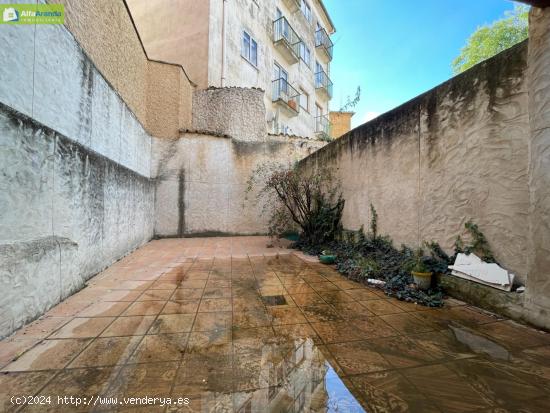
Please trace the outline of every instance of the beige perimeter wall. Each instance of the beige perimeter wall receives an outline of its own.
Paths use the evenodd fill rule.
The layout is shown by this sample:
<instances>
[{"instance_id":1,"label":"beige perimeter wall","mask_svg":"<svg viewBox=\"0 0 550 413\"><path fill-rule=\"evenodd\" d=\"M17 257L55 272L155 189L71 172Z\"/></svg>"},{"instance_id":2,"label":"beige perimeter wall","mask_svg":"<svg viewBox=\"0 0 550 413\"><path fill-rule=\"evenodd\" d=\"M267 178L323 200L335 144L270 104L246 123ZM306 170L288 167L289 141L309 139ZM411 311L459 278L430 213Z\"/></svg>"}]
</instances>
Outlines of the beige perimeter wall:
<instances>
[{"instance_id":1,"label":"beige perimeter wall","mask_svg":"<svg viewBox=\"0 0 550 413\"><path fill-rule=\"evenodd\" d=\"M346 201L343 220L346 228L355 229L370 222L369 203L373 204L378 212L380 232L391 236L397 246L403 243L413 246L434 239L450 252L456 236L463 232L464 223L471 218L486 235L499 262L516 274L520 282L526 281L529 200L528 179L528 153L529 125L526 69L527 65L527 43L524 42L376 119L357 128L306 158L301 164L303 168L334 167Z\"/></svg>"},{"instance_id":2,"label":"beige perimeter wall","mask_svg":"<svg viewBox=\"0 0 550 413\"><path fill-rule=\"evenodd\" d=\"M154 170L156 174L155 213L155 235L161 237L171 237L191 235L244 234L267 234L267 216L261 215L262 206L251 201L255 198L255 193L250 193L250 201L245 201L245 192L250 175L258 166L271 162L292 165L324 144L323 142L295 138L272 136L265 140L258 140L253 142L224 137L193 133L186 133L176 140L155 140L153 147Z\"/></svg>"}]
</instances>

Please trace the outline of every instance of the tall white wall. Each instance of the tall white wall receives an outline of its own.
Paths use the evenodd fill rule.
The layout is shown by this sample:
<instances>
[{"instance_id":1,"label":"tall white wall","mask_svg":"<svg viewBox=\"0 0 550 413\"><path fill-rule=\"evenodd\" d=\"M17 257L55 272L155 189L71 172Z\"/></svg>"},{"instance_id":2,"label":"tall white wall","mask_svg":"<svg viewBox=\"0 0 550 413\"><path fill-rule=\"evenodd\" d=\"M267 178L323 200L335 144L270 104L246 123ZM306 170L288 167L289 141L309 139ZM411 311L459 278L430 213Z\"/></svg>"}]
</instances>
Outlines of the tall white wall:
<instances>
[{"instance_id":1,"label":"tall white wall","mask_svg":"<svg viewBox=\"0 0 550 413\"><path fill-rule=\"evenodd\" d=\"M151 138L124 102L93 65L70 33L61 25L14 26L2 25L0 29L0 62L0 211L0 338L36 317L84 285L84 281L153 237L154 184L150 177L151 163Z\"/></svg>"}]
</instances>

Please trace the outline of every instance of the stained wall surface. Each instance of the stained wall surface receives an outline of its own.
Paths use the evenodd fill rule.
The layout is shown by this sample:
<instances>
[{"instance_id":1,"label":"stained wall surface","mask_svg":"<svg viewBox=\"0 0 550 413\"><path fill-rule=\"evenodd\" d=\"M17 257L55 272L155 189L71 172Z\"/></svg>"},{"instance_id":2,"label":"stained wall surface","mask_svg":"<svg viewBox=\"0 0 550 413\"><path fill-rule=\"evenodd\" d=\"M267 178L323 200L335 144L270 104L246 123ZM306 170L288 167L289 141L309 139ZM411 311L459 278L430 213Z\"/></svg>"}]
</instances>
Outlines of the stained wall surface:
<instances>
[{"instance_id":1,"label":"stained wall surface","mask_svg":"<svg viewBox=\"0 0 550 413\"><path fill-rule=\"evenodd\" d=\"M270 136L269 140L252 142L223 137L192 133L187 133L177 140L155 140L153 150L153 168L156 174L155 217L155 235L161 237L171 237L202 234L263 234L267 232L267 217L261 214L262 206L254 203L255 193L250 194L249 201L244 200L247 181L256 167L270 162L285 163L290 166L321 146L321 142L294 138Z\"/></svg>"},{"instance_id":2,"label":"stained wall surface","mask_svg":"<svg viewBox=\"0 0 550 413\"><path fill-rule=\"evenodd\" d=\"M450 252L457 235L462 234L465 222L471 218L486 235L500 263L515 273L519 281L525 283L527 276L529 190L528 185L528 157L529 123L526 71L527 67L527 43L525 42L456 77L411 101L357 128L306 158L300 165L304 168L333 167L337 172L346 202L344 210L344 226L350 229L368 228L371 202L378 212L380 233L389 235L397 246L403 243L413 246L433 239Z\"/></svg>"},{"instance_id":3,"label":"stained wall surface","mask_svg":"<svg viewBox=\"0 0 550 413\"><path fill-rule=\"evenodd\" d=\"M545 323L550 329L550 8L541 9L532 8L530 13L529 50L529 115L530 121L529 170L530 203L529 216L529 254L527 287L526 294L526 304L539 324Z\"/></svg>"},{"instance_id":4,"label":"stained wall surface","mask_svg":"<svg viewBox=\"0 0 550 413\"><path fill-rule=\"evenodd\" d=\"M3 46L0 50L0 136L0 258L0 338L43 313L61 300L82 287L86 280L129 252L151 239L153 234L154 183L151 178L151 160L152 138L132 109L121 96L131 96L113 89L111 79L107 80L64 25L11 26L3 25L0 31ZM129 79L140 69L125 65Z\"/></svg>"}]
</instances>

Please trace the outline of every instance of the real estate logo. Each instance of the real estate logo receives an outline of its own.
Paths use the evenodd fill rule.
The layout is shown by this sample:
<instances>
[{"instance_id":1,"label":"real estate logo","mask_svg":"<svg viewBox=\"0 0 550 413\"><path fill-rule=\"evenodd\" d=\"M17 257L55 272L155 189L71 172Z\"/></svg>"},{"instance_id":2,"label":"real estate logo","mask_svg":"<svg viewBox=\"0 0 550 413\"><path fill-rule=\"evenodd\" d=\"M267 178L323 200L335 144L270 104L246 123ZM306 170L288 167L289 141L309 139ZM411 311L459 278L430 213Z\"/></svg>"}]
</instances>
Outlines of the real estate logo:
<instances>
[{"instance_id":1,"label":"real estate logo","mask_svg":"<svg viewBox=\"0 0 550 413\"><path fill-rule=\"evenodd\" d=\"M2 16L0 24L9 24L13 25L22 24L63 24L65 14L64 9L64 5L56 4L5 4L0 6L0 12Z\"/></svg>"},{"instance_id":2,"label":"real estate logo","mask_svg":"<svg viewBox=\"0 0 550 413\"><path fill-rule=\"evenodd\" d=\"M12 7L10 7L4 9L2 14L3 18L3 22L9 22L18 21L19 19L19 15L16 9Z\"/></svg>"}]
</instances>

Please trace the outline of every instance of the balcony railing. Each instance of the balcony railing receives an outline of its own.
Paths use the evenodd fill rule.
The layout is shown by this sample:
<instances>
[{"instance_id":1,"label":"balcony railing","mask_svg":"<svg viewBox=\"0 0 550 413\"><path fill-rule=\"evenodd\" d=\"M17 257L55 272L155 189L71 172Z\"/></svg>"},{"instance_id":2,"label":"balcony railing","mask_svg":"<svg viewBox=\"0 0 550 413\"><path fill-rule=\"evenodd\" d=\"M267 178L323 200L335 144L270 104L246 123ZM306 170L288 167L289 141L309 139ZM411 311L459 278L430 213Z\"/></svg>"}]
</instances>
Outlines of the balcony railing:
<instances>
[{"instance_id":1,"label":"balcony railing","mask_svg":"<svg viewBox=\"0 0 550 413\"><path fill-rule=\"evenodd\" d=\"M315 44L316 48L320 49L325 53L329 60L332 60L333 54L333 43L325 29L321 28L316 31L315 36Z\"/></svg>"},{"instance_id":2,"label":"balcony railing","mask_svg":"<svg viewBox=\"0 0 550 413\"><path fill-rule=\"evenodd\" d=\"M284 79L280 78L272 82L272 101L279 103L288 111L290 115L298 115L300 106L299 103L299 92L293 87Z\"/></svg>"},{"instance_id":3,"label":"balcony railing","mask_svg":"<svg viewBox=\"0 0 550 413\"><path fill-rule=\"evenodd\" d=\"M273 41L276 46L281 46L280 48L289 62L293 63L297 62L300 56L300 46L301 40L289 23L285 17L281 17L273 22Z\"/></svg>"},{"instance_id":4,"label":"balcony railing","mask_svg":"<svg viewBox=\"0 0 550 413\"><path fill-rule=\"evenodd\" d=\"M333 84L332 82L326 73L322 70L316 73L315 74L315 88L325 93L330 100L332 97L333 88Z\"/></svg>"},{"instance_id":5,"label":"balcony railing","mask_svg":"<svg viewBox=\"0 0 550 413\"><path fill-rule=\"evenodd\" d=\"M330 128L331 124L329 120L326 116L317 116L315 119L315 133L318 134L322 135L327 138L331 137L330 136Z\"/></svg>"}]
</instances>

